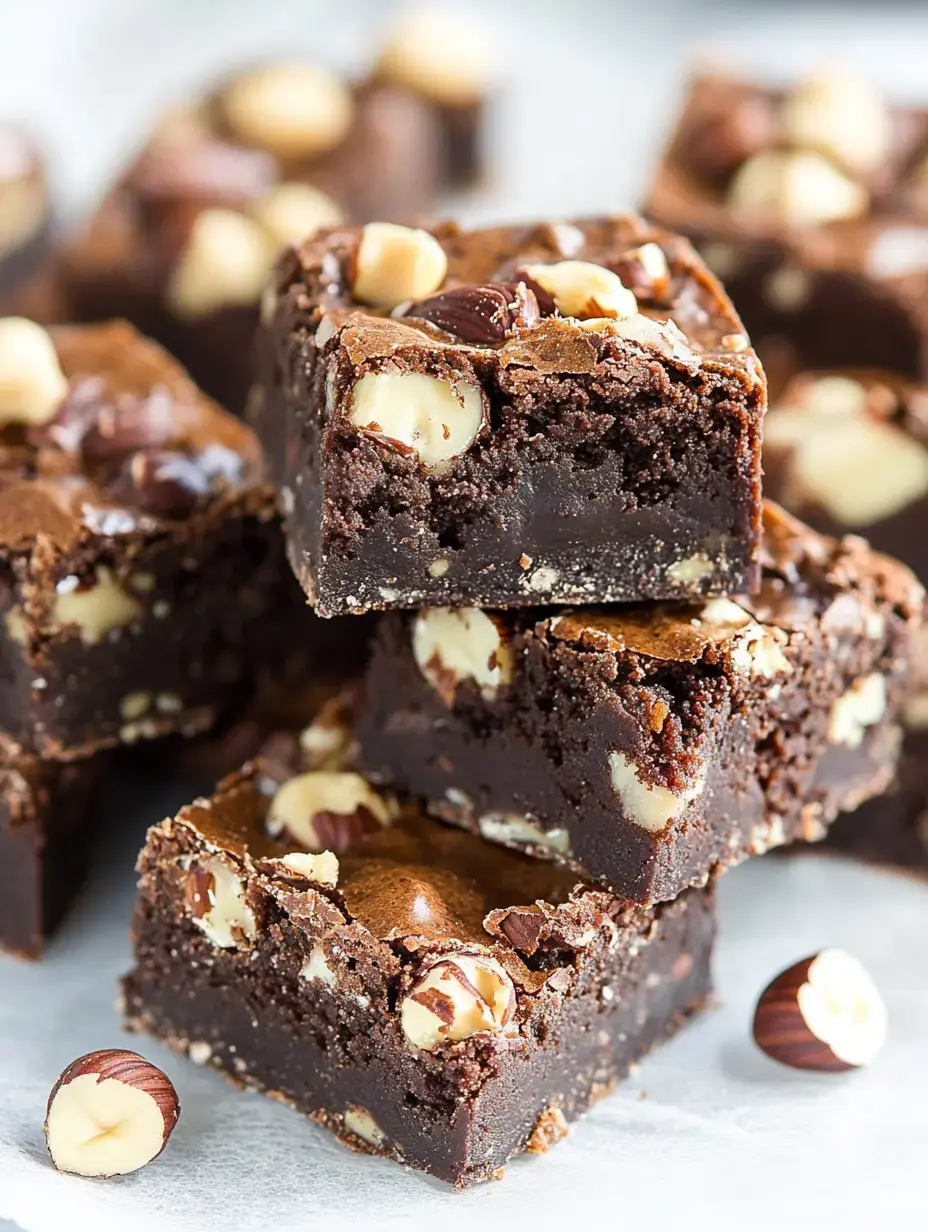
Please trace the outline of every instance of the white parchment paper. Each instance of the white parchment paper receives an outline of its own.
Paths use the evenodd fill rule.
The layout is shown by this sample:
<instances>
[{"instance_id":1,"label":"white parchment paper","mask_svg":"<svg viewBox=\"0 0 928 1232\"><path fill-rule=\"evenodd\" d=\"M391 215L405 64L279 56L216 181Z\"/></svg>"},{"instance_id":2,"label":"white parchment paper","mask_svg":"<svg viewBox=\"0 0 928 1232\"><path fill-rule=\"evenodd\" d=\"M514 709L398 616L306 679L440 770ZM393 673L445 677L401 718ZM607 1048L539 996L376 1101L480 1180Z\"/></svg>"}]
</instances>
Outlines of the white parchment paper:
<instances>
[{"instance_id":1,"label":"white parchment paper","mask_svg":"<svg viewBox=\"0 0 928 1232\"><path fill-rule=\"evenodd\" d=\"M140 784L122 800L91 885L43 964L31 967L0 956L0 1218L14 1219L27 1232L240 1232L422 1227L444 1232L537 1228L672 1229L744 1232L924 1228L928 1110L928 887L908 878L821 857L763 859L729 876L723 885L718 1007L655 1056L546 1158L515 1162L502 1182L459 1195L390 1164L351 1155L316 1127L269 1100L237 1093L219 1078L146 1042L122 1035L114 1003L117 976L128 966L126 926L132 903L134 859L146 824L189 796L189 791ZM835 56L855 63L904 96L928 97L928 4L793 0L465 0L495 26L505 92L494 112L496 168L483 192L461 204L466 218L517 217L626 207L636 200L675 104L681 71L694 54L728 48L773 77ZM45 0L31 4L0 0L0 113L28 118L48 140L66 205L88 202L160 105L227 64L271 52L305 50L337 63L362 64L374 24L388 15L381 0ZM184 1114L164 1156L138 1175L107 1183L56 1175L46 1160L41 1128L48 1089L64 1065L83 1051L121 1044L139 1047L176 1080ZM869 966L888 999L891 1041L871 1071L835 1078L801 1075L777 1067L754 1050L748 1030L755 996L778 969L825 945L845 945Z\"/></svg>"}]
</instances>

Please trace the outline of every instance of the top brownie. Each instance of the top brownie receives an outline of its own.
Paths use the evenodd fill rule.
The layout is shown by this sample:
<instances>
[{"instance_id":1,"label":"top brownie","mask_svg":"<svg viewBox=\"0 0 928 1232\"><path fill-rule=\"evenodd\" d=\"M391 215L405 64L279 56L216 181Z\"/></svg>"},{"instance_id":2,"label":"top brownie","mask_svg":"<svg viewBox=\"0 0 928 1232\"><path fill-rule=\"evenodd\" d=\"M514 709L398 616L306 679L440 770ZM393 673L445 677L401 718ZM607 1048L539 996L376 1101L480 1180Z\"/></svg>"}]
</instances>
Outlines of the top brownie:
<instances>
[{"instance_id":1,"label":"top brownie","mask_svg":"<svg viewBox=\"0 0 928 1232\"><path fill-rule=\"evenodd\" d=\"M779 90L720 74L698 75L690 84L676 128L665 151L644 207L648 216L689 236L727 287L774 380L782 366L785 376L798 367L874 366L917 377L928 374L928 126L928 111L891 105L868 81L831 69Z\"/></svg>"},{"instance_id":2,"label":"top brownie","mask_svg":"<svg viewBox=\"0 0 928 1232\"><path fill-rule=\"evenodd\" d=\"M317 611L323 615L434 604L506 607L541 603L608 602L750 591L755 585L760 506L760 431L766 396L764 376L730 301L685 241L629 216L464 231L451 222L423 232L381 223L323 230L283 257L265 302L262 377L250 408L277 483L292 565Z\"/></svg>"}]
</instances>

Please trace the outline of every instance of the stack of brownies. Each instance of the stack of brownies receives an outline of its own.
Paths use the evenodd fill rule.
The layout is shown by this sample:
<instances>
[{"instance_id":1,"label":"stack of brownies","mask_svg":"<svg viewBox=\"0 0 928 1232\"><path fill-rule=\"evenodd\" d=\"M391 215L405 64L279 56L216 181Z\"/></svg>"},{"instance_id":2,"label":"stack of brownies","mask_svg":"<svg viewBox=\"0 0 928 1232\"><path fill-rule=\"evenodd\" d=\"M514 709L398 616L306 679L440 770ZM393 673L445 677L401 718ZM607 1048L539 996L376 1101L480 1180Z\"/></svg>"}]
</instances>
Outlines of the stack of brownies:
<instances>
[{"instance_id":1,"label":"stack of brownies","mask_svg":"<svg viewBox=\"0 0 928 1232\"><path fill-rule=\"evenodd\" d=\"M134 931L136 967L124 983L128 1024L309 1114L349 1144L464 1186L494 1175L518 1151L545 1149L640 1058L708 1000L714 931L713 882L719 872L781 843L822 838L836 817L886 788L896 768L909 659L921 621L923 594L910 572L853 537L825 538L760 498L760 455L766 379L730 301L685 240L626 216L465 232L450 223L422 231L385 223L324 228L282 256L263 302L262 373L249 404L276 492L291 566L312 605L350 645L361 614L382 609L367 669L299 730L273 733L257 757L147 836ZM221 592L226 617L234 619L241 597Z\"/></svg>"}]
</instances>

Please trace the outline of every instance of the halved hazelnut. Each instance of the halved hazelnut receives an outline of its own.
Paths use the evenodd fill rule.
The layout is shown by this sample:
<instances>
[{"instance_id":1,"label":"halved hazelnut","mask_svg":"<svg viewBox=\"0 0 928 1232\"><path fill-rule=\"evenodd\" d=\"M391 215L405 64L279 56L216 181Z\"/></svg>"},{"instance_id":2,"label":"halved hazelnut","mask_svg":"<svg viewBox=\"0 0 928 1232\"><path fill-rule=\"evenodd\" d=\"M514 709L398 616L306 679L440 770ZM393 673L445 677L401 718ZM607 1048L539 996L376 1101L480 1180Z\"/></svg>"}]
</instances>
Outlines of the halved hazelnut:
<instances>
[{"instance_id":1,"label":"halved hazelnut","mask_svg":"<svg viewBox=\"0 0 928 1232\"><path fill-rule=\"evenodd\" d=\"M871 1063L886 1041L887 1017L884 1003L871 977L855 958L839 949L826 949L793 965L769 984L760 997L754 1016L753 1031L755 1042L772 1059L794 1068L836 1072L862 1066Z\"/></svg>"},{"instance_id":2,"label":"halved hazelnut","mask_svg":"<svg viewBox=\"0 0 928 1232\"><path fill-rule=\"evenodd\" d=\"M444 1042L465 1039L479 1032L500 1032L512 1021L516 1002L514 984L498 961L487 955L456 954L443 956L427 968L401 1004L401 1025L410 1047L431 1051Z\"/></svg>"},{"instance_id":3,"label":"halved hazelnut","mask_svg":"<svg viewBox=\"0 0 928 1232\"><path fill-rule=\"evenodd\" d=\"M218 854L209 856L189 870L186 891L186 897L193 921L217 947L230 949L238 947L244 940L252 939L257 934L257 924L254 913L247 901L245 884L233 866Z\"/></svg>"},{"instance_id":4,"label":"halved hazelnut","mask_svg":"<svg viewBox=\"0 0 928 1232\"><path fill-rule=\"evenodd\" d=\"M412 650L415 661L423 675L450 706L458 686L463 680L472 679L487 698L495 696L501 686L510 681L513 667L511 650L504 642L499 628L492 617L477 608L431 608L419 612L414 621L412 633Z\"/></svg>"},{"instance_id":5,"label":"halved hazelnut","mask_svg":"<svg viewBox=\"0 0 928 1232\"><path fill-rule=\"evenodd\" d=\"M89 1053L72 1062L57 1080L49 1096L44 1129L49 1152L57 1171L102 1178L131 1173L148 1164L161 1153L178 1119L181 1108L174 1087L165 1074L136 1053L116 1048Z\"/></svg>"},{"instance_id":6,"label":"halved hazelnut","mask_svg":"<svg viewBox=\"0 0 928 1232\"><path fill-rule=\"evenodd\" d=\"M276 837L286 835L310 851L346 852L360 836L391 824L397 813L392 803L376 792L364 777L356 773L319 770L297 775L280 785L270 803L266 823L267 832Z\"/></svg>"},{"instance_id":7,"label":"halved hazelnut","mask_svg":"<svg viewBox=\"0 0 928 1232\"><path fill-rule=\"evenodd\" d=\"M112 631L129 625L143 614L143 607L120 583L110 569L100 565L96 571L94 584L81 586L77 577L72 575L58 584L51 612L51 620L54 625L75 625L81 639L85 644L96 645Z\"/></svg>"},{"instance_id":8,"label":"halved hazelnut","mask_svg":"<svg viewBox=\"0 0 928 1232\"><path fill-rule=\"evenodd\" d=\"M378 373L366 373L354 386L348 417L350 422L360 429L415 452L425 467L436 471L446 468L453 459L465 453L476 439L484 423L483 393L479 387L461 379L449 381L419 373Z\"/></svg>"}]
</instances>

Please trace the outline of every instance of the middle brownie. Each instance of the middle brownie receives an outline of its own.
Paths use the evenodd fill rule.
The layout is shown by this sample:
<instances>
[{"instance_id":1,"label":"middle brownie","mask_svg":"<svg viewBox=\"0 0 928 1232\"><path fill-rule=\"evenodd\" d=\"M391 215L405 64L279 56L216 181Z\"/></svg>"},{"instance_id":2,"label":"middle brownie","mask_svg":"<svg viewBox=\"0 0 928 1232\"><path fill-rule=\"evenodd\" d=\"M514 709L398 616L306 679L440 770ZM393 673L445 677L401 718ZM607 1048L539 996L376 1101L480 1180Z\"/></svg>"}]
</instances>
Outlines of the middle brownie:
<instances>
[{"instance_id":1,"label":"middle brownie","mask_svg":"<svg viewBox=\"0 0 928 1232\"><path fill-rule=\"evenodd\" d=\"M432 604L496 606L636 600L746 591L754 588L760 510L759 438L766 397L765 378L728 298L685 241L630 216L464 232L451 223L424 232L385 224L324 230L283 258L265 303L264 378L250 408L274 467L294 570L321 615Z\"/></svg>"},{"instance_id":2,"label":"middle brownie","mask_svg":"<svg viewBox=\"0 0 928 1232\"><path fill-rule=\"evenodd\" d=\"M819 840L834 817L887 787L897 759L908 668L924 593L906 567L872 552L861 538L827 539L768 504L762 549L763 579L759 595L685 605L492 614L473 609L430 609L413 617L391 616L382 620L357 722L361 764L372 777L426 798L433 813L499 842L566 860L640 904L671 899L687 886L704 883L712 871L794 839Z\"/></svg>"}]
</instances>

